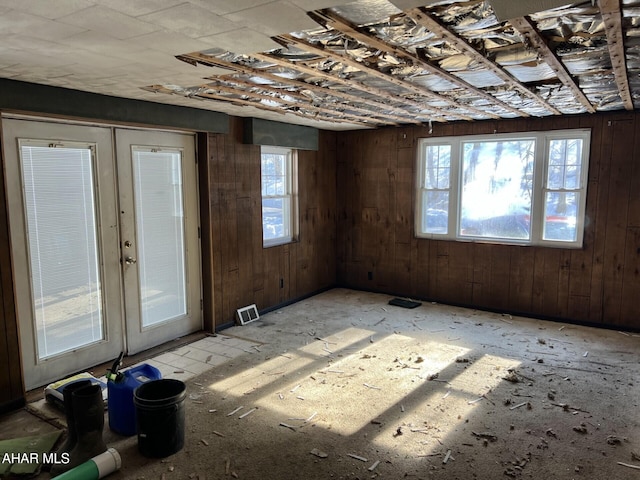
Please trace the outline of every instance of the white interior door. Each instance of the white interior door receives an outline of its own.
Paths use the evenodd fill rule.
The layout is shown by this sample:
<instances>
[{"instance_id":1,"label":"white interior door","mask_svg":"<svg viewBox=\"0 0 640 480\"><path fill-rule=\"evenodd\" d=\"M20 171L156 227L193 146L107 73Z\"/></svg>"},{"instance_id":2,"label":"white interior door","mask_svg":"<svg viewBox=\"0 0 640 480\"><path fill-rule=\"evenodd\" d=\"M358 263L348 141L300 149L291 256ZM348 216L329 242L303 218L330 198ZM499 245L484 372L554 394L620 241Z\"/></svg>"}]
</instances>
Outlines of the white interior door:
<instances>
[{"instance_id":1,"label":"white interior door","mask_svg":"<svg viewBox=\"0 0 640 480\"><path fill-rule=\"evenodd\" d=\"M116 129L116 143L120 199L120 216L127 347L128 353L134 353L202 328L200 273L200 257L198 233L198 204L194 136L185 134Z\"/></svg>"},{"instance_id":2,"label":"white interior door","mask_svg":"<svg viewBox=\"0 0 640 480\"><path fill-rule=\"evenodd\" d=\"M116 358L120 351L137 352L202 328L197 184L194 135L66 124L34 120L2 118L2 126L12 253L14 265L17 308L25 386L31 389Z\"/></svg>"},{"instance_id":3,"label":"white interior door","mask_svg":"<svg viewBox=\"0 0 640 480\"><path fill-rule=\"evenodd\" d=\"M109 128L56 124L34 121L6 120L2 122L11 240L24 377L27 390L42 385L84 368L115 358L123 347L122 308L119 256L117 204L112 132Z\"/></svg>"}]
</instances>

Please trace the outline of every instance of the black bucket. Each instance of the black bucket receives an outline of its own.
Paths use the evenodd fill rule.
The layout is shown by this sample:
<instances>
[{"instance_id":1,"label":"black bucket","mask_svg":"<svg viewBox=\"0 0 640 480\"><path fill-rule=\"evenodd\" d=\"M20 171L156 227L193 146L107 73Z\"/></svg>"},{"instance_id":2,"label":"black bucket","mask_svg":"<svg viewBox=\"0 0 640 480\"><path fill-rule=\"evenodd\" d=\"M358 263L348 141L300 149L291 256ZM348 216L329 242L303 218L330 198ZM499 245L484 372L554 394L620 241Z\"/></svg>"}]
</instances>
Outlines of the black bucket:
<instances>
[{"instance_id":1,"label":"black bucket","mask_svg":"<svg viewBox=\"0 0 640 480\"><path fill-rule=\"evenodd\" d=\"M181 450L184 445L185 416L184 403L186 395L186 385L182 381L171 379L158 379L141 384L134 392L134 404L136 408L136 418L138 437L138 446L140 453L146 457L155 458L162 458L173 454Z\"/></svg>"}]
</instances>

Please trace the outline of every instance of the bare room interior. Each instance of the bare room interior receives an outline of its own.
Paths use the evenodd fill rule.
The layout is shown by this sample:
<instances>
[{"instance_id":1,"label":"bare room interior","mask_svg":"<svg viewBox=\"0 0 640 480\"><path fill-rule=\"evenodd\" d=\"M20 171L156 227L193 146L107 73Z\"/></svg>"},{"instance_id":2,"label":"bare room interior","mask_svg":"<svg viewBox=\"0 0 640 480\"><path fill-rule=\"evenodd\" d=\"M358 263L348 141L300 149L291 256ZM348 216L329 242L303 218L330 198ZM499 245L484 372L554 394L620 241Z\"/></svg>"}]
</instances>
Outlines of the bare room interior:
<instances>
[{"instance_id":1,"label":"bare room interior","mask_svg":"<svg viewBox=\"0 0 640 480\"><path fill-rule=\"evenodd\" d=\"M84 372L103 379L121 353L123 371L150 366L163 378L184 383L184 445L169 455L144 455L137 434L123 434L110 426L110 412L105 410L104 443L118 452L121 463L106 479L498 479L502 478L629 479L640 475L639 364L640 321L640 116L640 2L633 0L460 0L136 0L0 0L0 458L8 442L39 437L55 451L69 434L64 412L45 396L46 386ZM0 463L0 478L52 478L45 465L17 461Z\"/></svg>"}]
</instances>

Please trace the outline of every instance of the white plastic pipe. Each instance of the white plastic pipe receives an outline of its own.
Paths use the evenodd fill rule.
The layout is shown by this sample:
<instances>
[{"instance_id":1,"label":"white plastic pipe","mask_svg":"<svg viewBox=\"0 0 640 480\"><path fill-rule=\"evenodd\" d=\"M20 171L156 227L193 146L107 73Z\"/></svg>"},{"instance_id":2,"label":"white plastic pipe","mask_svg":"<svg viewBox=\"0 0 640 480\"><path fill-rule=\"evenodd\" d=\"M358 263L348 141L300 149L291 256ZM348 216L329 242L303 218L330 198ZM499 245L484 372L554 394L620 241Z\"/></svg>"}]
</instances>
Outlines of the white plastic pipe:
<instances>
[{"instance_id":1,"label":"white plastic pipe","mask_svg":"<svg viewBox=\"0 0 640 480\"><path fill-rule=\"evenodd\" d=\"M101 479L121 468L121 458L118 452L114 448L110 448L102 453L64 473L56 477L57 480L97 480Z\"/></svg>"}]
</instances>

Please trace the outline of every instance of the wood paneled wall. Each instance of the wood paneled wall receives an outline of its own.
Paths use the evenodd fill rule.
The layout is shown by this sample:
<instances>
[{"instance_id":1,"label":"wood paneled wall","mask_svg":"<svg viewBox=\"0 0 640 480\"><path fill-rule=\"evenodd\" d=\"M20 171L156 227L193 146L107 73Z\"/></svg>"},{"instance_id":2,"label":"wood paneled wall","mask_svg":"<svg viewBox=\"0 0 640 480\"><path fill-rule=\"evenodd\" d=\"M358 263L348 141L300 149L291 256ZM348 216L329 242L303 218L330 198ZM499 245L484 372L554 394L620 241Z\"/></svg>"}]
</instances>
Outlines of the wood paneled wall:
<instances>
[{"instance_id":1,"label":"wood paneled wall","mask_svg":"<svg viewBox=\"0 0 640 480\"><path fill-rule=\"evenodd\" d=\"M9 238L8 221L5 192L4 169L2 161L0 159L0 414L24 405L24 388L22 378L22 372L19 348L19 341L14 294L12 267ZM0 141L0 153L2 146Z\"/></svg>"},{"instance_id":2,"label":"wood paneled wall","mask_svg":"<svg viewBox=\"0 0 640 480\"><path fill-rule=\"evenodd\" d=\"M203 280L205 324L207 330L233 322L237 308L255 303L260 311L301 298L336 285L336 133L321 131L319 151L298 151L299 241L286 245L262 248L260 146L242 144L242 119L232 119L230 134L203 134L199 139L199 150L206 153L206 159L200 154L200 174L203 264L205 272ZM206 273L209 268L213 275Z\"/></svg>"},{"instance_id":3,"label":"wood paneled wall","mask_svg":"<svg viewBox=\"0 0 640 480\"><path fill-rule=\"evenodd\" d=\"M486 309L636 329L640 327L640 171L640 115L630 112L584 116L434 125L432 134L422 127L345 132L338 135L338 246L337 255L338 283L344 286ZM415 239L413 222L415 190L414 185L417 139L421 137L551 130L566 128L592 128L584 246L581 250Z\"/></svg>"},{"instance_id":4,"label":"wood paneled wall","mask_svg":"<svg viewBox=\"0 0 640 480\"><path fill-rule=\"evenodd\" d=\"M573 128L592 128L592 137L584 247L579 250L512 246L417 239L413 235L414 184L416 139L429 135L428 128L413 127L345 132L320 132L320 151L299 151L298 170L300 237L296 243L264 249L261 244L260 147L242 144L242 120L233 118L229 134L200 134L199 155L205 326L209 330L233 322L236 309L254 302L262 311L338 285L475 307L630 328L640 328L640 145L640 115L626 112L572 117L434 125L432 135L443 136ZM3 178L0 168L0 410L20 404L24 396L21 371Z\"/></svg>"}]
</instances>

